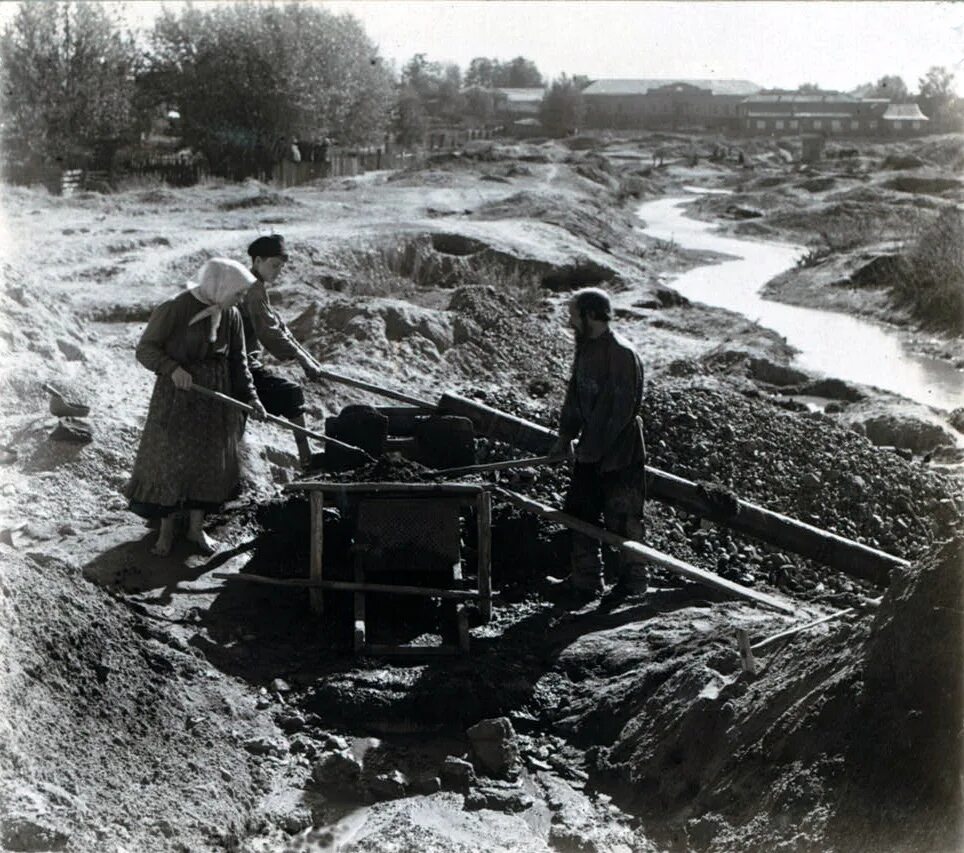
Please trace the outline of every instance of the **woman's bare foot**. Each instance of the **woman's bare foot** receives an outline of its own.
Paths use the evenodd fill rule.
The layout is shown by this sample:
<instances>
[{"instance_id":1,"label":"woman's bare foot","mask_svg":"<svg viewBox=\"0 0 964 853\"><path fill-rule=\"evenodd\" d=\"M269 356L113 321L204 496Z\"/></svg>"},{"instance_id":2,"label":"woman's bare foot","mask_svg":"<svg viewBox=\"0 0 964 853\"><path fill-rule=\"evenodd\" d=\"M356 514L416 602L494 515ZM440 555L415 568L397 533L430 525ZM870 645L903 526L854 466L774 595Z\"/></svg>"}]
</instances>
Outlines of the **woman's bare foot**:
<instances>
[{"instance_id":1,"label":"woman's bare foot","mask_svg":"<svg viewBox=\"0 0 964 853\"><path fill-rule=\"evenodd\" d=\"M198 550L202 553L208 555L212 555L217 552L220 544L217 540L211 537L202 529L197 531L192 530L188 532L186 538L197 545Z\"/></svg>"},{"instance_id":2,"label":"woman's bare foot","mask_svg":"<svg viewBox=\"0 0 964 853\"><path fill-rule=\"evenodd\" d=\"M217 551L219 543L214 539L208 536L203 528L204 512L199 510L191 510L189 516L189 528L186 538L195 543L203 554L212 555Z\"/></svg>"},{"instance_id":3,"label":"woman's bare foot","mask_svg":"<svg viewBox=\"0 0 964 853\"><path fill-rule=\"evenodd\" d=\"M173 516L168 516L161 520L159 535L155 544L151 549L151 553L157 556L164 557L169 556L172 550L175 529Z\"/></svg>"}]
</instances>

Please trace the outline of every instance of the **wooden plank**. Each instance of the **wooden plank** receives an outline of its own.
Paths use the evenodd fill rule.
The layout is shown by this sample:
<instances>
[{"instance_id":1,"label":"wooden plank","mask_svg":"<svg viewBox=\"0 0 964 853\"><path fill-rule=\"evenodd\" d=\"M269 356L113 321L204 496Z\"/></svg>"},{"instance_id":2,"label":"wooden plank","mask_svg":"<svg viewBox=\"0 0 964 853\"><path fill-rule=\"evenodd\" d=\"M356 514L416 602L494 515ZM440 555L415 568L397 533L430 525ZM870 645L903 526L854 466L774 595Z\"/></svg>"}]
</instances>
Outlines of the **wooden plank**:
<instances>
[{"instance_id":1,"label":"wooden plank","mask_svg":"<svg viewBox=\"0 0 964 853\"><path fill-rule=\"evenodd\" d=\"M690 512L780 548L814 560L856 577L869 580L879 585L887 585L891 570L908 568L909 561L737 498L736 513L726 513L706 500L701 494L697 484L647 465L647 495L658 500L669 502ZM476 427L478 433L502 440L533 452L546 454L558 437L552 430L527 420L503 413L476 401L445 392L440 399L439 409L444 412L468 417Z\"/></svg>"},{"instance_id":2,"label":"wooden plank","mask_svg":"<svg viewBox=\"0 0 964 853\"><path fill-rule=\"evenodd\" d=\"M357 590L382 593L419 596L467 601L479 601L480 593L476 590L460 590L365 582L361 584L357 582L306 578L275 578L252 574L235 574L220 572L213 572L212 577L224 580L294 588L306 588L314 590L339 590L353 592Z\"/></svg>"},{"instance_id":3,"label":"wooden plank","mask_svg":"<svg viewBox=\"0 0 964 853\"><path fill-rule=\"evenodd\" d=\"M317 584L323 582L323 549L324 539L323 518L324 496L323 492L313 492L310 497L310 579ZM324 594L322 589L316 587L309 590L310 603L311 611L320 614L324 611Z\"/></svg>"},{"instance_id":4,"label":"wooden plank","mask_svg":"<svg viewBox=\"0 0 964 853\"><path fill-rule=\"evenodd\" d=\"M349 482L315 481L306 480L289 483L282 487L284 491L299 491L333 493L357 493L387 495L407 495L462 496L479 494L485 490L484 485L467 483L414 483L392 482Z\"/></svg>"},{"instance_id":5,"label":"wooden plank","mask_svg":"<svg viewBox=\"0 0 964 853\"><path fill-rule=\"evenodd\" d=\"M491 544L491 496L487 491L478 496L477 503L477 544L478 566L478 591L480 595L479 604L482 617L486 623L490 621L492 613Z\"/></svg>"},{"instance_id":6,"label":"wooden plank","mask_svg":"<svg viewBox=\"0 0 964 853\"><path fill-rule=\"evenodd\" d=\"M497 487L496 492L518 507L556 522L632 554L671 572L702 584L789 614L794 614L798 611L793 605L773 596L740 585L644 545L583 521L561 511L506 489Z\"/></svg>"}]
</instances>

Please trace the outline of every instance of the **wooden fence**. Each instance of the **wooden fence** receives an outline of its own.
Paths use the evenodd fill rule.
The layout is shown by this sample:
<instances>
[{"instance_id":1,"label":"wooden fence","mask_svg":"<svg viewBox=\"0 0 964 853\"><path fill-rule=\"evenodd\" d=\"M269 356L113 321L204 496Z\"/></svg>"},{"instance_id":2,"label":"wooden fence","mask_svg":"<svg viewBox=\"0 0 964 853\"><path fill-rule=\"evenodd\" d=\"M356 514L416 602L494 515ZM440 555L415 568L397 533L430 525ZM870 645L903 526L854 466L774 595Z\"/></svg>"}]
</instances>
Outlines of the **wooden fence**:
<instances>
[{"instance_id":1,"label":"wooden fence","mask_svg":"<svg viewBox=\"0 0 964 853\"><path fill-rule=\"evenodd\" d=\"M417 163L424 153L456 148L473 139L488 138L490 132L478 130L443 131L432 131L425 140L425 146L416 150L403 149L393 146L342 149L334 146L315 146L307 158L295 163L289 156L270 165L252 160L241 160L220 173L219 177L238 182L252 178L284 188L305 184L321 178L354 176L370 171L403 169ZM172 154L151 154L137 157L108 171L81 168L63 169L58 167L6 168L2 178L11 183L25 185L42 183L53 193L67 195L86 190L103 191L117 186L130 179L158 180L172 186L191 186L214 175L204 160Z\"/></svg>"},{"instance_id":2,"label":"wooden fence","mask_svg":"<svg viewBox=\"0 0 964 853\"><path fill-rule=\"evenodd\" d=\"M372 148L347 150L330 149L323 159L297 162L286 159L279 162L274 169L274 183L283 188L305 184L317 179L331 177L349 177L371 171L405 168L418 160L418 155L411 151L395 149Z\"/></svg>"}]
</instances>

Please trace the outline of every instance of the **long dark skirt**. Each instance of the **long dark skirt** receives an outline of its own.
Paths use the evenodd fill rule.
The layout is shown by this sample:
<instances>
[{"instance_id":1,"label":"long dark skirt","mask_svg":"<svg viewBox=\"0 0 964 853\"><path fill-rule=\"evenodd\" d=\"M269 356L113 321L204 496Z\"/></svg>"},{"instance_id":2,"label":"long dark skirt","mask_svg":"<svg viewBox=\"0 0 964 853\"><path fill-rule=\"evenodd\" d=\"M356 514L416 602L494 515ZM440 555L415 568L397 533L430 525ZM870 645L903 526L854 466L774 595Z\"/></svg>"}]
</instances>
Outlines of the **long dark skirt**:
<instances>
[{"instance_id":1,"label":"long dark skirt","mask_svg":"<svg viewBox=\"0 0 964 853\"><path fill-rule=\"evenodd\" d=\"M189 391L177 390L169 376L157 377L131 478L124 490L132 511L146 518L163 517L178 509L215 510L232 495L239 481L239 444L242 427L241 413L232 407ZM195 383L230 395L231 387L227 359L215 359L192 365L189 369Z\"/></svg>"}]
</instances>

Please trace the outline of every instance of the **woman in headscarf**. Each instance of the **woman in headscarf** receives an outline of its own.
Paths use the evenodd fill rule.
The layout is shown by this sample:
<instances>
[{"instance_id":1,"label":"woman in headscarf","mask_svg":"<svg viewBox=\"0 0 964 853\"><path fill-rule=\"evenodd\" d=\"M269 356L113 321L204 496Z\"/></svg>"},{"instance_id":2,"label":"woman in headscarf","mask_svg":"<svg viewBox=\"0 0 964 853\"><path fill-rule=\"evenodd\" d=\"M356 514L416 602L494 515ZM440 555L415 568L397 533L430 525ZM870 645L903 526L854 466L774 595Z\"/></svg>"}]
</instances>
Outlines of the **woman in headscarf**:
<instances>
[{"instance_id":1,"label":"woman in headscarf","mask_svg":"<svg viewBox=\"0 0 964 853\"><path fill-rule=\"evenodd\" d=\"M242 321L236 306L256 277L240 263L216 257L203 264L197 283L190 283L186 291L155 308L135 352L137 360L157 376L131 479L124 490L132 511L146 518L161 518L160 533L152 552L162 556L169 554L173 545L175 512L186 509L190 518L187 536L203 553L214 553L218 544L203 531L204 513L217 509L231 496L239 480L239 443L243 424L242 415L236 408L189 391L194 384L227 394L252 405L258 417L265 414L246 363Z\"/></svg>"}]
</instances>

